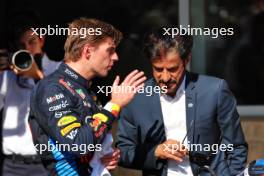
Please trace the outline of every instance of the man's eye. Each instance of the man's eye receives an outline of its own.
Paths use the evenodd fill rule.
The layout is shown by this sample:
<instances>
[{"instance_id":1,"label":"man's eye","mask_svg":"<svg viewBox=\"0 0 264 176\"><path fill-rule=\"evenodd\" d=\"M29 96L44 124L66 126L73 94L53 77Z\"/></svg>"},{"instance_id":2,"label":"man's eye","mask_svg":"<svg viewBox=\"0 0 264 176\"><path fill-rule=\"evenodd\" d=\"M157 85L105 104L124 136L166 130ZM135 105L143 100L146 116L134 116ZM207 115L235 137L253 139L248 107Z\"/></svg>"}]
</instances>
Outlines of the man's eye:
<instances>
[{"instance_id":1,"label":"man's eye","mask_svg":"<svg viewBox=\"0 0 264 176\"><path fill-rule=\"evenodd\" d=\"M110 50L109 52L110 54L114 54L115 52L115 50Z\"/></svg>"},{"instance_id":2,"label":"man's eye","mask_svg":"<svg viewBox=\"0 0 264 176\"><path fill-rule=\"evenodd\" d=\"M109 48L108 51L109 54L111 55L115 53L116 52L114 48Z\"/></svg>"},{"instance_id":3,"label":"man's eye","mask_svg":"<svg viewBox=\"0 0 264 176\"><path fill-rule=\"evenodd\" d=\"M35 38L33 38L29 40L29 44L33 44L37 39Z\"/></svg>"},{"instance_id":4,"label":"man's eye","mask_svg":"<svg viewBox=\"0 0 264 176\"><path fill-rule=\"evenodd\" d=\"M171 72L176 72L177 71L179 67L172 67L174 68L169 68L168 71Z\"/></svg>"},{"instance_id":5,"label":"man's eye","mask_svg":"<svg viewBox=\"0 0 264 176\"><path fill-rule=\"evenodd\" d=\"M158 72L162 72L163 69L161 68L154 67L156 68L154 69Z\"/></svg>"}]
</instances>

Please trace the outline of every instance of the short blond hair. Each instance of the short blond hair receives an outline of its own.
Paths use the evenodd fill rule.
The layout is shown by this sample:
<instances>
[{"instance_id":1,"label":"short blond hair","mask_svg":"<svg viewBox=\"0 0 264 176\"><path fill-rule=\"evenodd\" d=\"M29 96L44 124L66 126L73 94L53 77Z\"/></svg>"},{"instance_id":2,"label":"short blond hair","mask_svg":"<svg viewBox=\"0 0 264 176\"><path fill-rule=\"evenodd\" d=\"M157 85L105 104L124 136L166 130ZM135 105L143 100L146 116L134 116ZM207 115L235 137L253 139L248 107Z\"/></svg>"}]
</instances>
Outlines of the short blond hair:
<instances>
[{"instance_id":1,"label":"short blond hair","mask_svg":"<svg viewBox=\"0 0 264 176\"><path fill-rule=\"evenodd\" d=\"M88 43L94 46L96 46L102 42L108 37L112 38L116 46L117 45L119 44L122 38L122 33L111 25L107 23L96 19L86 18L81 18L75 20L69 24L69 29L70 33L67 38L64 47L65 53L64 57L64 61L71 61L75 62L76 61L81 57L81 53L84 46ZM97 31L97 34L90 35L89 32L87 35L83 36L79 33L74 33L73 35L73 30L80 30L85 28L88 31L92 30Z\"/></svg>"}]
</instances>

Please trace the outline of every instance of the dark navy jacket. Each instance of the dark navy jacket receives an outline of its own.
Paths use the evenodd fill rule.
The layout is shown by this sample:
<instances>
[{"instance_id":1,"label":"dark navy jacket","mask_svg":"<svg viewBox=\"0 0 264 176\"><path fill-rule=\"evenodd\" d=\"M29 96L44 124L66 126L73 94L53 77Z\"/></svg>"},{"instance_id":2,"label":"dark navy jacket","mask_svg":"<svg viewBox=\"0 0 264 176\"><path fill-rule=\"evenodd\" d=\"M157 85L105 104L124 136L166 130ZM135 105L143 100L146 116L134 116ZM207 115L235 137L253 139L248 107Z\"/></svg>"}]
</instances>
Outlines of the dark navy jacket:
<instances>
[{"instance_id":1,"label":"dark navy jacket","mask_svg":"<svg viewBox=\"0 0 264 176\"><path fill-rule=\"evenodd\" d=\"M107 133L111 128L113 122L116 118L112 113L97 106L95 95L90 92L88 86L88 81L65 64L62 63L57 71L40 81L35 88L32 94L31 99L30 114L29 121L32 132L34 142L44 164L51 175L67 176L72 175L89 175L91 170L89 167L89 162L94 152L100 150L101 148L100 144ZM50 147L50 149L42 150L45 149L45 145ZM64 146L60 144L67 144Z\"/></svg>"},{"instance_id":2,"label":"dark navy jacket","mask_svg":"<svg viewBox=\"0 0 264 176\"><path fill-rule=\"evenodd\" d=\"M221 151L214 155L209 151L199 151L199 153L207 157L207 163L216 173L216 175L226 176L235 175L241 172L245 166L247 158L247 146L241 126L239 116L236 109L236 101L224 80L212 77L195 74L186 72L186 122L188 134L187 137L191 144L223 144L227 145L232 143L234 150L230 151ZM121 156L120 165L124 167L142 170L144 175L166 176L167 166L166 160L157 159L154 155L155 148L166 140L160 101L158 93L153 93L152 96L146 96L146 94L138 93L134 99L121 111L117 135L117 146L121 151ZM191 167L194 175L198 175L199 169L197 161L194 157L191 161ZM157 86L153 78L145 82L145 86ZM198 151L192 151L191 156L198 153ZM177 116L177 111L174 115ZM201 175L207 175L205 173Z\"/></svg>"}]
</instances>

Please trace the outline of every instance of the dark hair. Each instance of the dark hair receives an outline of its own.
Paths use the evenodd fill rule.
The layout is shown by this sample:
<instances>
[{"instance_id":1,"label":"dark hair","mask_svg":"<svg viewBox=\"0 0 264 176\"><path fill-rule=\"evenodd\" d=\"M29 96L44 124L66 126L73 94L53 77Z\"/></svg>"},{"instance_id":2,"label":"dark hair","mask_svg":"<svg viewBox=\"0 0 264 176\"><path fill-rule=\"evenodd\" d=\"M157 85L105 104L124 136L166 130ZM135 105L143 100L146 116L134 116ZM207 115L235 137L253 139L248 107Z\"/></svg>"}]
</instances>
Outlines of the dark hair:
<instances>
[{"instance_id":1,"label":"dark hair","mask_svg":"<svg viewBox=\"0 0 264 176\"><path fill-rule=\"evenodd\" d=\"M145 36L143 50L147 57L147 58L151 59L151 60L167 53L168 52L175 50L179 54L181 59L183 60L187 58L187 57L191 52L191 51L193 44L193 40L192 36L188 35L180 35L180 34L172 36L171 35L163 34L165 33L164 28L159 28L161 29L154 30L149 33Z\"/></svg>"},{"instance_id":2,"label":"dark hair","mask_svg":"<svg viewBox=\"0 0 264 176\"><path fill-rule=\"evenodd\" d=\"M37 28L41 26L40 19L39 15L34 11L32 10L26 10L22 11L18 11L14 13L11 17L10 21L8 25L8 33L9 49L12 50L17 50L18 48L18 44L20 39L23 35L26 32L32 28Z\"/></svg>"}]
</instances>

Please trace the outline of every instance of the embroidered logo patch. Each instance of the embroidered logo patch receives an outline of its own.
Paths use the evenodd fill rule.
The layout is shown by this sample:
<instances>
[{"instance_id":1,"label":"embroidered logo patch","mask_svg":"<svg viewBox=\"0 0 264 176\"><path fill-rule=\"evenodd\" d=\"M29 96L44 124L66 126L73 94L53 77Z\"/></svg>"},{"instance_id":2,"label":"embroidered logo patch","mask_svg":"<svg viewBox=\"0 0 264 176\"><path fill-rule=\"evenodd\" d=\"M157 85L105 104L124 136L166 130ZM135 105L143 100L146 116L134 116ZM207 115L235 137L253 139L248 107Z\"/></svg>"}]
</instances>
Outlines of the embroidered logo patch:
<instances>
[{"instance_id":1,"label":"embroidered logo patch","mask_svg":"<svg viewBox=\"0 0 264 176\"><path fill-rule=\"evenodd\" d=\"M60 131L62 136L64 136L68 134L69 132L75 128L79 127L82 125L79 123L73 123L64 128Z\"/></svg>"},{"instance_id":2,"label":"embroidered logo patch","mask_svg":"<svg viewBox=\"0 0 264 176\"><path fill-rule=\"evenodd\" d=\"M67 125L77 120L77 118L73 116L65 116L63 117L58 121L57 126L61 127L62 126Z\"/></svg>"}]
</instances>

